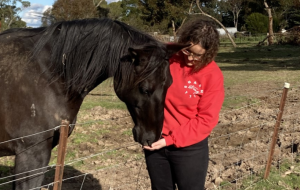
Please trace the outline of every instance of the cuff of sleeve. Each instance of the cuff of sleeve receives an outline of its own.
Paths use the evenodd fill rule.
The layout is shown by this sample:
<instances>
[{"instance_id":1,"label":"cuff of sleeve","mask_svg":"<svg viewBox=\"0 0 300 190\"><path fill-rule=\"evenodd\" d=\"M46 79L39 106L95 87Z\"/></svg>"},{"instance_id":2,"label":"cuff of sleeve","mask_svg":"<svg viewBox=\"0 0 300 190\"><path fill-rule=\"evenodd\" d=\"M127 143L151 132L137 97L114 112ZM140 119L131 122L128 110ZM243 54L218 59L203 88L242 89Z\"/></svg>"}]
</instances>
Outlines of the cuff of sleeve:
<instances>
[{"instance_id":1,"label":"cuff of sleeve","mask_svg":"<svg viewBox=\"0 0 300 190\"><path fill-rule=\"evenodd\" d=\"M167 136L164 137L164 138L166 142L166 146L169 146L174 144L173 138L169 135Z\"/></svg>"}]
</instances>

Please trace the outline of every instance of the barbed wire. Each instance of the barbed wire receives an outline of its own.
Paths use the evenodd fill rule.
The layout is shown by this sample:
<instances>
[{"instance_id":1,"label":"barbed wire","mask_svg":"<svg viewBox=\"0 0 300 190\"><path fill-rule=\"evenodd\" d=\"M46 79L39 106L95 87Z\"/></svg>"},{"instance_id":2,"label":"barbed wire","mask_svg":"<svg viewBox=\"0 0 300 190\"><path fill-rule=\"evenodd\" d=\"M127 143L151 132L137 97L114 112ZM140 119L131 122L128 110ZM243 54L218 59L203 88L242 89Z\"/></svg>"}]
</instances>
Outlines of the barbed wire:
<instances>
[{"instance_id":1,"label":"barbed wire","mask_svg":"<svg viewBox=\"0 0 300 190\"><path fill-rule=\"evenodd\" d=\"M127 146L123 146L115 149L102 152L77 159L65 164L65 166L74 164L74 163L101 155L124 148L129 147ZM224 135L219 136L217 137L211 138L212 140L223 137L227 137L231 135L235 134L239 132L244 132L247 130L251 130L249 129L260 127L259 131L262 129L261 126L266 124L270 122L270 121L266 122L262 122L264 123L251 127L237 131ZM12 139L8 141L0 142L0 144L13 141L14 140L20 140L20 139L29 137L43 133L48 132L52 130L56 130L61 126L55 126L57 127L40 132L34 134L16 138L17 139ZM108 119L102 119L86 122L74 124L70 124L70 126L80 125L84 125L93 123L97 123L102 121L113 120L110 118L106 118ZM0 180L5 179L16 176L21 175L25 173L31 172L42 169L48 168L49 166L46 166L41 168L21 173L6 177L2 178L0 178ZM219 154L223 154L237 150L240 152L238 154L240 158L240 156L242 145L244 144L244 140L245 134L244 134L242 142L240 146L227 152L217 153ZM230 110L229 112L236 111L264 102L266 101L264 100L251 104L237 109ZM64 179L63 181L82 176L86 176L90 173L86 173L80 175L69 178ZM283 119L287 119L299 114L300 112L290 114L286 117ZM243 162L245 162L253 159L259 156L257 155L250 158L243 160ZM268 101L271 98L275 98L280 96L281 95L277 95L272 97L268 97ZM129 116L124 116L126 117L120 117L114 119L121 119L131 117ZM57 182L53 182L53 183L48 184L40 187L42 187L52 185ZM42 172L34 174L33 175L33 176L38 175L45 173L46 172ZM16 180L12 180L14 181L7 182L0 184L1 185L9 183L16 181ZM31 176L26 176L26 177L18 179L17 180L20 180ZM129 146L136 145L138 144L131 143ZM230 166L234 165L238 162L236 162L230 165ZM242 179L240 178L235 178L235 182L238 179ZM85 180L85 178L82 183L81 188ZM259 154L264 155L268 153L262 153L264 154ZM257 137L255 141L256 143L257 141ZM52 165L51 167L55 166L56 165ZM226 113L222 113L224 114L228 113L227 111ZM256 136L258 136L258 131ZM291 107L293 106L295 105L291 105ZM288 108L290 107L285 107ZM94 170L97 171L99 170Z\"/></svg>"},{"instance_id":2,"label":"barbed wire","mask_svg":"<svg viewBox=\"0 0 300 190\"><path fill-rule=\"evenodd\" d=\"M1 142L0 143L1 144L7 143L10 142L17 140L22 140L24 138L32 137L33 136L48 132L54 130L56 130L62 126L60 125L61 126L57 126L53 128L40 132L35 133L30 135L27 135L20 137L5 141Z\"/></svg>"}]
</instances>

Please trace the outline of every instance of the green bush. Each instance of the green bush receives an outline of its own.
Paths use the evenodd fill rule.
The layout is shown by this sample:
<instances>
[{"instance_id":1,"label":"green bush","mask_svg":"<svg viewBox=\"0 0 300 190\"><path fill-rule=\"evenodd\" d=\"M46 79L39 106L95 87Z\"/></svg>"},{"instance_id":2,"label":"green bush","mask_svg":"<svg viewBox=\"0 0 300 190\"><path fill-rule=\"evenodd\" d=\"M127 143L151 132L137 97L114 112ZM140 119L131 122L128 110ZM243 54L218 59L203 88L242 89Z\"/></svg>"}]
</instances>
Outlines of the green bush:
<instances>
[{"instance_id":1,"label":"green bush","mask_svg":"<svg viewBox=\"0 0 300 190\"><path fill-rule=\"evenodd\" d=\"M263 33L267 33L268 31L268 17L260 13L252 13L246 20L246 22L247 30L251 32L252 34Z\"/></svg>"}]
</instances>

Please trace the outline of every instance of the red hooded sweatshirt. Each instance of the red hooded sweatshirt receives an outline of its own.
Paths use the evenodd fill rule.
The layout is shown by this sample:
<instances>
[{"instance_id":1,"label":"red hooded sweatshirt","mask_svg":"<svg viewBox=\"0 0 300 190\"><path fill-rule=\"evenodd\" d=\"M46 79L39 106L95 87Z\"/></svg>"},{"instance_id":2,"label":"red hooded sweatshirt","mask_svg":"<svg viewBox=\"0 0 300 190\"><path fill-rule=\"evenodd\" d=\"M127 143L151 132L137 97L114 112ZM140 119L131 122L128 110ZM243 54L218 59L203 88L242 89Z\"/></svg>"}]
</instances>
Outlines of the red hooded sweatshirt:
<instances>
[{"instance_id":1,"label":"red hooded sweatshirt","mask_svg":"<svg viewBox=\"0 0 300 190\"><path fill-rule=\"evenodd\" d=\"M162 132L162 136L166 141L167 146L172 145L179 148L189 146L199 142L208 137L211 132L218 122L220 112L224 98L224 92L223 75L217 64L213 61L196 73L190 74L191 68L185 65L182 55L175 54L170 60L170 69L173 81L167 92L165 103L164 116L164 123Z\"/></svg>"}]
</instances>

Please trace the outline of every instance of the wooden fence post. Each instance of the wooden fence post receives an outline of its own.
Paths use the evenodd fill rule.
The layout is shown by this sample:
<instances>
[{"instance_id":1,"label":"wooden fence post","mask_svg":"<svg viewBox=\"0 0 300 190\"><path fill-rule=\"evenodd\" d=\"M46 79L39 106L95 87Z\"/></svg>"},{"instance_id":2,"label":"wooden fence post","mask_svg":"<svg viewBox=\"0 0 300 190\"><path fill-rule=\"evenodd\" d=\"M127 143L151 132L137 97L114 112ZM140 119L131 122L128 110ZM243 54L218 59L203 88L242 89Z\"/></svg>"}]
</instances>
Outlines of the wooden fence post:
<instances>
[{"instance_id":1,"label":"wooden fence post","mask_svg":"<svg viewBox=\"0 0 300 190\"><path fill-rule=\"evenodd\" d=\"M66 153L67 142L69 127L69 121L65 120L63 120L61 124L60 131L60 135L58 149L58 153L57 160L56 169L55 173L54 186L53 190L61 190L62 185L62 181L64 168L64 164Z\"/></svg>"},{"instance_id":2,"label":"wooden fence post","mask_svg":"<svg viewBox=\"0 0 300 190\"><path fill-rule=\"evenodd\" d=\"M288 90L290 86L290 84L289 83L285 83L282 96L281 99L279 110L279 112L277 116L277 119L275 124L274 129L272 140L270 148L269 153L268 159L264 176L264 179L267 179L269 175L270 171L271 164L273 157L275 146L278 136L278 131L281 121L285 104L286 99Z\"/></svg>"}]
</instances>

